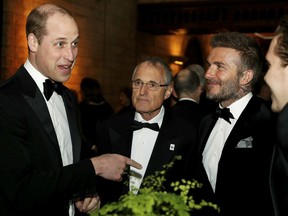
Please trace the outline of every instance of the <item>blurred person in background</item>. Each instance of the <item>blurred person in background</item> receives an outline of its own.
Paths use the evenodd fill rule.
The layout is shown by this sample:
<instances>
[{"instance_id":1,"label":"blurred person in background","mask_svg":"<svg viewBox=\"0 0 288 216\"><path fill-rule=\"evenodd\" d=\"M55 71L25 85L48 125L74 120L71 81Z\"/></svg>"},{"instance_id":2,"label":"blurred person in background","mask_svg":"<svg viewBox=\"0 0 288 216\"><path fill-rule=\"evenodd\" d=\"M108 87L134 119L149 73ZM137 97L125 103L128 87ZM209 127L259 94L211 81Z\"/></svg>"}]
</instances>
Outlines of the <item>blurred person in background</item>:
<instances>
[{"instance_id":1,"label":"blurred person in background","mask_svg":"<svg viewBox=\"0 0 288 216\"><path fill-rule=\"evenodd\" d=\"M173 94L176 94L177 99L177 103L172 107L173 115L183 119L185 119L195 123L195 124L199 124L199 123L203 116L203 114L200 108L199 102L200 100L200 96L202 92L202 88L200 84L200 79L196 72L188 69L182 69L175 75L174 80L174 90Z\"/></svg>"},{"instance_id":2,"label":"blurred person in background","mask_svg":"<svg viewBox=\"0 0 288 216\"><path fill-rule=\"evenodd\" d=\"M121 88L119 92L118 105L117 103L116 112L118 114L124 112L129 111L134 109L132 103L131 98L132 94L132 90L131 87L123 87L125 88Z\"/></svg>"},{"instance_id":3,"label":"blurred person in background","mask_svg":"<svg viewBox=\"0 0 288 216\"><path fill-rule=\"evenodd\" d=\"M80 128L82 140L81 158L83 159L92 157L96 155L97 148L96 144L97 136L96 131L97 125L100 122L109 118L115 113L112 107L107 101L104 97L102 91L100 84L95 78L85 77L81 80L80 87L83 100L79 102L79 108Z\"/></svg>"}]
</instances>

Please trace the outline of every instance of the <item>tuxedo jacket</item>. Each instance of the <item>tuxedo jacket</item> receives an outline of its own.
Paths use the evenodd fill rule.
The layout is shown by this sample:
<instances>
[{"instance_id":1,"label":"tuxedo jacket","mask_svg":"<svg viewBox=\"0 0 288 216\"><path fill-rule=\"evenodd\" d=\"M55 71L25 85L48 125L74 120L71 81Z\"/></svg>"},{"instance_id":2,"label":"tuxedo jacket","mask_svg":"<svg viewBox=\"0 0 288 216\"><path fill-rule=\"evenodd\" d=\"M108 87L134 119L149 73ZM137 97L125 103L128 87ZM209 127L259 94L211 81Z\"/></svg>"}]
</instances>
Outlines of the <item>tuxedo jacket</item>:
<instances>
[{"instance_id":1,"label":"tuxedo jacket","mask_svg":"<svg viewBox=\"0 0 288 216\"><path fill-rule=\"evenodd\" d=\"M200 139L197 156L198 172L194 177L203 183L203 190L202 196L218 205L220 207L221 215L230 216L244 216L252 216L265 214L272 215L272 205L271 198L269 194L269 185L268 176L274 140L274 130L275 126L271 111L255 96L253 96L239 117L224 145L222 153L219 161L215 193L213 191L202 162L202 154L209 136L217 120L214 114L206 116L201 122L199 127Z\"/></svg>"},{"instance_id":2,"label":"tuxedo jacket","mask_svg":"<svg viewBox=\"0 0 288 216\"><path fill-rule=\"evenodd\" d=\"M274 206L274 210L275 216L283 216L288 215L288 124L287 126L288 120L288 106L287 104L279 114L277 121L277 142L274 148L273 154L273 158L271 163L270 180L270 185L272 198Z\"/></svg>"},{"instance_id":3,"label":"tuxedo jacket","mask_svg":"<svg viewBox=\"0 0 288 216\"><path fill-rule=\"evenodd\" d=\"M167 180L166 185L169 185L169 182L179 180L182 175L184 161L186 161L189 150L193 148L197 141L197 129L195 124L191 124L190 122L175 118L166 108L162 124L157 138L145 173L144 178L155 173L157 171L164 170L163 166L171 162L175 156L180 155L182 156L182 160L176 160L173 167L168 171L166 176ZM119 114L105 122L100 128L99 137L99 141L97 144L100 154L105 153L117 153L129 157L131 156L131 149L133 132L131 128L132 121L134 120L135 111L131 111ZM125 182L129 180L128 176L123 176L123 181L119 183L109 181L113 184L114 185L107 186L103 186L104 190L102 194L103 202L117 200L119 196L128 192L128 188ZM171 144L176 145L172 151ZM105 180L105 185L110 182Z\"/></svg>"},{"instance_id":4,"label":"tuxedo jacket","mask_svg":"<svg viewBox=\"0 0 288 216\"><path fill-rule=\"evenodd\" d=\"M196 124L199 124L204 115L204 114L200 108L200 105L197 103L193 101L189 100L180 100L172 107L173 115L177 117L185 119L192 122Z\"/></svg>"},{"instance_id":5,"label":"tuxedo jacket","mask_svg":"<svg viewBox=\"0 0 288 216\"><path fill-rule=\"evenodd\" d=\"M77 126L75 109L76 101L72 93L66 88L63 93L62 97L65 105L72 142L73 148L73 156L74 164L63 167L59 146L56 135L45 100L41 92L32 78L22 65L13 77L12 77L0 87L0 171L1 175L0 180L0 215L10 216L11 215L50 215L59 215L63 216L68 215L68 200L87 190L89 184L95 181L95 172L90 160L79 162L80 152L80 138Z\"/></svg>"}]
</instances>

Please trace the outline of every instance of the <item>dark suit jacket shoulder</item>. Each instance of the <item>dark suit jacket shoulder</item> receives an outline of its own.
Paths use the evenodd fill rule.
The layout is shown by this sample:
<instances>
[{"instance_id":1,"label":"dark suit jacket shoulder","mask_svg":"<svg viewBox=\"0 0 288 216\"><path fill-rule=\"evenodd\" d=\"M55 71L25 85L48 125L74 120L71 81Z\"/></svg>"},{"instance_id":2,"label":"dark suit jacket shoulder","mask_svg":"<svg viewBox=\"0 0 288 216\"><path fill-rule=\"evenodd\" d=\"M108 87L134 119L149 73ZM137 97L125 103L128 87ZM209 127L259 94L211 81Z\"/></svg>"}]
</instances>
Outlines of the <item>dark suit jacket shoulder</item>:
<instances>
[{"instance_id":1,"label":"dark suit jacket shoulder","mask_svg":"<svg viewBox=\"0 0 288 216\"><path fill-rule=\"evenodd\" d=\"M288 128L287 124L288 120L288 105L286 105L282 111L281 111L277 117L277 142L274 148L273 154L273 158L271 163L270 178L270 184L271 192L274 208L275 216L283 216L287 215L288 209L288 183L287 185L288 179L288 146L287 148L288 142Z\"/></svg>"},{"instance_id":2,"label":"dark suit jacket shoulder","mask_svg":"<svg viewBox=\"0 0 288 216\"><path fill-rule=\"evenodd\" d=\"M0 201L0 205L8 211L12 210L10 215L39 215L39 211L43 215L67 215L68 201L75 195L87 190L88 181L94 180L95 173L92 165L89 160L63 167L60 151L56 135L48 109L45 101L35 82L22 65L13 77L12 77L0 87L0 170L1 174L0 183ZM80 152L80 138L77 126L75 108L76 102L73 93L65 89L62 97L65 105L73 147L73 158L75 163L79 160Z\"/></svg>"},{"instance_id":3,"label":"dark suit jacket shoulder","mask_svg":"<svg viewBox=\"0 0 288 216\"><path fill-rule=\"evenodd\" d=\"M187 100L180 100L172 107L173 115L174 115L179 118L183 118L184 119L192 122L196 124L197 124L200 122L204 115L199 104L193 101Z\"/></svg>"}]
</instances>

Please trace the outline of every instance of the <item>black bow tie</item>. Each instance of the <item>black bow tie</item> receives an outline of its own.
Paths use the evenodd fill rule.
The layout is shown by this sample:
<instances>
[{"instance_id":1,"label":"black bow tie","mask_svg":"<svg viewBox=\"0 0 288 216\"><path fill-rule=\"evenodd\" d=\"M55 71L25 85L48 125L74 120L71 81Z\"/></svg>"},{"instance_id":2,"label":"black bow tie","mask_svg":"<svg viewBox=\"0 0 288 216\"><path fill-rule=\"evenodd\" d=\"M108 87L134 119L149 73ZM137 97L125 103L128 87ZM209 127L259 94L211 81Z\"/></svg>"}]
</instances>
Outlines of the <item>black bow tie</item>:
<instances>
[{"instance_id":1,"label":"black bow tie","mask_svg":"<svg viewBox=\"0 0 288 216\"><path fill-rule=\"evenodd\" d=\"M63 84L60 82L55 82L53 83L50 79L46 79L44 83L43 82L44 90L44 95L47 101L49 100L53 93L54 90L57 94L62 94L63 92Z\"/></svg>"},{"instance_id":2,"label":"black bow tie","mask_svg":"<svg viewBox=\"0 0 288 216\"><path fill-rule=\"evenodd\" d=\"M221 109L222 108L218 107L216 109L216 116L222 118L227 121L227 122L231 124L230 120L231 119L229 118L234 119L234 117L230 111L230 109L229 108L225 108Z\"/></svg>"},{"instance_id":3,"label":"black bow tie","mask_svg":"<svg viewBox=\"0 0 288 216\"><path fill-rule=\"evenodd\" d=\"M134 120L132 123L131 127L133 130L137 130L141 129L145 127L156 131L159 131L159 127L157 123L145 123L139 122Z\"/></svg>"}]
</instances>

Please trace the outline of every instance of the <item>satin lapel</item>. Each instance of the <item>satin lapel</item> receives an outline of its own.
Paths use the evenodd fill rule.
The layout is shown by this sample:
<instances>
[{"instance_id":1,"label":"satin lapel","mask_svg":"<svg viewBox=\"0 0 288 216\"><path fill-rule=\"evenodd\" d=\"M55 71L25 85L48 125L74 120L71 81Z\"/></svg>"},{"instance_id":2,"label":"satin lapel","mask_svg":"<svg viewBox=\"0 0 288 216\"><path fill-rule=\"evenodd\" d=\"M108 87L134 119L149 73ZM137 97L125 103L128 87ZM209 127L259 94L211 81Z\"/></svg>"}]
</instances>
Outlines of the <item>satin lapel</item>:
<instances>
[{"instance_id":1,"label":"satin lapel","mask_svg":"<svg viewBox=\"0 0 288 216\"><path fill-rule=\"evenodd\" d=\"M253 124L254 120L250 117L254 116L259 112L260 104L255 100L255 96L253 96L239 117L239 118L236 123L228 137L224 146L224 148L222 154L226 151L228 151L231 149L235 149L236 146L239 141L244 138L251 136L251 131L253 131Z\"/></svg>"},{"instance_id":2,"label":"satin lapel","mask_svg":"<svg viewBox=\"0 0 288 216\"><path fill-rule=\"evenodd\" d=\"M57 149L60 155L60 151L56 135L51 118L50 119L49 111L44 98L42 94L39 90L36 84L32 78L28 73L24 67L21 67L21 68L18 74L17 74L22 85L24 97L27 102L30 106L40 121L43 127L46 131L49 138Z\"/></svg>"},{"instance_id":3,"label":"satin lapel","mask_svg":"<svg viewBox=\"0 0 288 216\"><path fill-rule=\"evenodd\" d=\"M115 126L112 127L114 128L109 128L109 134L111 142L113 148L112 151L128 157L132 156L131 155L132 138L133 132L129 126L132 124L132 120L134 119L130 118L132 119L127 120L124 126L123 123L124 122L118 122L122 124L120 124Z\"/></svg>"},{"instance_id":4,"label":"satin lapel","mask_svg":"<svg viewBox=\"0 0 288 216\"><path fill-rule=\"evenodd\" d=\"M77 115L75 111L76 107L76 100L72 98L72 94L71 92L69 96L69 90L65 89L62 96L66 111L67 118L69 126L72 143L73 149L73 161L76 162L80 160L81 143L81 139L79 133L79 131L77 125Z\"/></svg>"},{"instance_id":5,"label":"satin lapel","mask_svg":"<svg viewBox=\"0 0 288 216\"><path fill-rule=\"evenodd\" d=\"M204 118L204 122L203 120L201 125L200 123L199 139L199 143L198 154L196 155L202 156L202 154L204 150L205 146L211 132L217 121L217 118L214 118L214 115L212 114Z\"/></svg>"}]
</instances>

